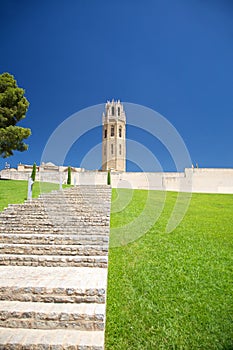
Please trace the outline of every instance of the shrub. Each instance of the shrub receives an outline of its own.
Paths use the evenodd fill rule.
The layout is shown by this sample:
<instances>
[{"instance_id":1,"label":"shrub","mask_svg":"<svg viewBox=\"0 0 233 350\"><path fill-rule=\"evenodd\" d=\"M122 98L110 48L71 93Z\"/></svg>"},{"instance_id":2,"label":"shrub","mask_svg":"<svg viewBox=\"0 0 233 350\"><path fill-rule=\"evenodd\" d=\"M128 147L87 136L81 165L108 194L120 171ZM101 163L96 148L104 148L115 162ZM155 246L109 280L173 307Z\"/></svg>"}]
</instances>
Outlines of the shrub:
<instances>
[{"instance_id":1,"label":"shrub","mask_svg":"<svg viewBox=\"0 0 233 350\"><path fill-rule=\"evenodd\" d=\"M110 185L111 185L111 176L110 171L108 171L107 180L107 184Z\"/></svg>"},{"instance_id":2,"label":"shrub","mask_svg":"<svg viewBox=\"0 0 233 350\"><path fill-rule=\"evenodd\" d=\"M71 185L71 168L69 165L68 170L67 183L69 185Z\"/></svg>"},{"instance_id":3,"label":"shrub","mask_svg":"<svg viewBox=\"0 0 233 350\"><path fill-rule=\"evenodd\" d=\"M31 176L31 177L33 181L34 182L35 182L36 174L36 163L34 162L32 171Z\"/></svg>"}]
</instances>

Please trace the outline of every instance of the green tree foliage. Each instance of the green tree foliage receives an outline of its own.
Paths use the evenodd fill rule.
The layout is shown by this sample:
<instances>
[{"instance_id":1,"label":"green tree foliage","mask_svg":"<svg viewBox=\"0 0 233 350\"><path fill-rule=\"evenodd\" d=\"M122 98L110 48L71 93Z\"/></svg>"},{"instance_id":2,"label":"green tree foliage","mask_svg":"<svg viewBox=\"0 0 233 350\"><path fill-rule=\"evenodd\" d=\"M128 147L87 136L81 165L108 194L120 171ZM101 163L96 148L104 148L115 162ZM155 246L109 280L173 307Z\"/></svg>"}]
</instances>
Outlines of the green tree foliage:
<instances>
[{"instance_id":1,"label":"green tree foliage","mask_svg":"<svg viewBox=\"0 0 233 350\"><path fill-rule=\"evenodd\" d=\"M111 185L111 176L110 171L108 171L107 180L107 184L110 185Z\"/></svg>"},{"instance_id":2,"label":"green tree foliage","mask_svg":"<svg viewBox=\"0 0 233 350\"><path fill-rule=\"evenodd\" d=\"M8 157L12 155L14 150L20 151L24 151L28 149L28 145L26 145L23 141L30 136L31 132L30 128L25 128L17 126L16 125L18 122L25 118L29 105L29 103L24 95L25 92L24 89L18 87L15 77L8 73L0 74L0 156L4 158Z\"/></svg>"},{"instance_id":3,"label":"green tree foliage","mask_svg":"<svg viewBox=\"0 0 233 350\"><path fill-rule=\"evenodd\" d=\"M71 168L69 165L68 170L67 184L70 185L71 183Z\"/></svg>"},{"instance_id":4,"label":"green tree foliage","mask_svg":"<svg viewBox=\"0 0 233 350\"><path fill-rule=\"evenodd\" d=\"M33 166L31 177L34 182L35 182L36 174L36 163L34 163Z\"/></svg>"}]
</instances>

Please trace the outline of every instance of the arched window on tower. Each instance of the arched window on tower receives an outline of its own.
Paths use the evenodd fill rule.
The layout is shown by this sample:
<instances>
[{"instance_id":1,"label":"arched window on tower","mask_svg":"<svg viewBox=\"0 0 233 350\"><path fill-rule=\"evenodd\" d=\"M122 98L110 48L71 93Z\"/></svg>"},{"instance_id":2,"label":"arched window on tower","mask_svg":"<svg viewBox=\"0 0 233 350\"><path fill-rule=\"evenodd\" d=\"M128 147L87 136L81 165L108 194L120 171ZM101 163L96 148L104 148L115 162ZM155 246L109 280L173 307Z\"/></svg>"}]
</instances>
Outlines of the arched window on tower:
<instances>
[{"instance_id":1,"label":"arched window on tower","mask_svg":"<svg viewBox=\"0 0 233 350\"><path fill-rule=\"evenodd\" d=\"M120 116L120 107L118 107L118 116Z\"/></svg>"},{"instance_id":2,"label":"arched window on tower","mask_svg":"<svg viewBox=\"0 0 233 350\"><path fill-rule=\"evenodd\" d=\"M119 136L121 139L122 135L122 127L120 125L119 130Z\"/></svg>"},{"instance_id":3,"label":"arched window on tower","mask_svg":"<svg viewBox=\"0 0 233 350\"><path fill-rule=\"evenodd\" d=\"M104 132L104 138L107 138L107 129L105 129Z\"/></svg>"},{"instance_id":4,"label":"arched window on tower","mask_svg":"<svg viewBox=\"0 0 233 350\"><path fill-rule=\"evenodd\" d=\"M114 136L114 126L112 124L111 129L111 136Z\"/></svg>"},{"instance_id":5,"label":"arched window on tower","mask_svg":"<svg viewBox=\"0 0 233 350\"><path fill-rule=\"evenodd\" d=\"M114 106L112 106L112 114L114 117L115 109L114 111Z\"/></svg>"},{"instance_id":6,"label":"arched window on tower","mask_svg":"<svg viewBox=\"0 0 233 350\"><path fill-rule=\"evenodd\" d=\"M119 155L123 154L122 153L122 147L120 143L119 145Z\"/></svg>"},{"instance_id":7,"label":"arched window on tower","mask_svg":"<svg viewBox=\"0 0 233 350\"><path fill-rule=\"evenodd\" d=\"M113 143L112 145L111 143L111 153L113 156L114 152Z\"/></svg>"}]
</instances>

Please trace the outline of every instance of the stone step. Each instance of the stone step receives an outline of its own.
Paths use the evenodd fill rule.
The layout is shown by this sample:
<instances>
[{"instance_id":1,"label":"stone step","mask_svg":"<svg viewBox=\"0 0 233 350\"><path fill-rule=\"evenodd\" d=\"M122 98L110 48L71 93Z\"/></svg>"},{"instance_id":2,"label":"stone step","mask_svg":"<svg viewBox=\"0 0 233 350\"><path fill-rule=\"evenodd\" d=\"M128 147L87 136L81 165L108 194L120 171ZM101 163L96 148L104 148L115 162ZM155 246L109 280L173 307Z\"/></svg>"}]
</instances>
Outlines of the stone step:
<instances>
[{"instance_id":1,"label":"stone step","mask_svg":"<svg viewBox=\"0 0 233 350\"><path fill-rule=\"evenodd\" d=\"M62 191L58 190L53 190L50 192L48 193L59 193L64 192L73 193L77 192L80 193L84 192L85 193L93 193L94 191L102 193L102 192L107 191L111 191L111 187L106 185L104 185L101 187L94 184L89 186L83 186L83 185L70 188L63 188ZM45 194L49 192L44 193Z\"/></svg>"},{"instance_id":2,"label":"stone step","mask_svg":"<svg viewBox=\"0 0 233 350\"><path fill-rule=\"evenodd\" d=\"M109 218L95 217L96 218L86 216L84 217L77 216L77 218L70 219L67 217L50 217L50 218L46 220L46 218L38 220L33 218L28 217L27 219L18 217L18 218L12 220L8 218L1 221L1 225L14 224L20 224L24 223L24 225L31 226L52 226L55 224L69 223L70 227L72 225L77 225L81 224L86 225L88 224L101 226L106 225L109 223Z\"/></svg>"},{"instance_id":3,"label":"stone step","mask_svg":"<svg viewBox=\"0 0 233 350\"><path fill-rule=\"evenodd\" d=\"M68 188L64 188L63 187L62 192L71 192L82 191L82 190L87 191L100 190L98 191L109 190L112 188L108 185L101 185L93 184L91 185L85 185L75 186ZM52 190L51 192L57 193L61 192L60 190Z\"/></svg>"},{"instance_id":4,"label":"stone step","mask_svg":"<svg viewBox=\"0 0 233 350\"><path fill-rule=\"evenodd\" d=\"M53 232L63 234L63 231L65 231L69 234L73 232L73 234L77 234L85 232L92 232L96 230L97 234L104 232L109 226L109 222L96 222L96 223L85 221L80 222L76 221L76 226L74 223L62 221L61 223L55 221L50 223L46 224L41 221L40 223L31 223L15 222L5 222L0 223L0 234L5 233L3 232L9 233L15 231L24 233L24 231L33 233L37 233L35 231L47 232L48 233Z\"/></svg>"},{"instance_id":5,"label":"stone step","mask_svg":"<svg viewBox=\"0 0 233 350\"><path fill-rule=\"evenodd\" d=\"M108 190L104 191L98 191L94 190L96 191L86 191L88 192L82 191L84 192L79 191L75 192L71 192L63 191L63 193L58 193L54 196L62 197L62 195L66 196L70 198L79 197L84 199L85 200L87 198L102 198L107 197L110 193L111 195L111 191ZM46 193L41 193L40 197L44 197L43 196L47 194ZM48 197L49 195L49 193L47 193ZM51 196L51 193L50 194Z\"/></svg>"},{"instance_id":6,"label":"stone step","mask_svg":"<svg viewBox=\"0 0 233 350\"><path fill-rule=\"evenodd\" d=\"M60 244L55 245L51 245L27 244L29 245L21 244L0 244L0 254L19 254L28 255L26 254L33 255L65 255L74 256L103 255L107 255L108 251L108 244L98 245L58 245Z\"/></svg>"},{"instance_id":7,"label":"stone step","mask_svg":"<svg viewBox=\"0 0 233 350\"><path fill-rule=\"evenodd\" d=\"M61 215L65 217L69 217L69 216L73 217L78 215L83 216L99 217L103 216L104 217L109 217L109 213L108 215L109 209L107 208L102 208L102 209L98 211L93 208L89 208L84 210L80 209L80 211L78 208L71 211L60 207L56 208L44 208L40 209L36 207L35 208L31 207L29 211L26 207L25 211L24 208L11 210L6 209L2 214L1 212L0 218L3 219L4 217L8 218L12 218L16 217L19 213L25 216L25 215L29 215L33 217L40 217L43 215L50 217L51 216L59 216Z\"/></svg>"},{"instance_id":8,"label":"stone step","mask_svg":"<svg viewBox=\"0 0 233 350\"><path fill-rule=\"evenodd\" d=\"M67 203L76 205L77 207L82 204L86 206L91 206L99 204L101 206L106 206L110 204L111 200L111 194L105 194L107 195L99 196L87 196L85 197L77 195L72 196L62 195L59 197L55 195L43 196L44 197L41 196L37 198L33 198L32 200L26 200L22 203L20 204L14 203L16 204L9 204L8 207L12 209L18 208L21 205L25 206L29 206L32 204L36 206L42 206L44 205L49 206L56 205L56 203L62 205ZM52 205L49 204L52 203Z\"/></svg>"},{"instance_id":9,"label":"stone step","mask_svg":"<svg viewBox=\"0 0 233 350\"><path fill-rule=\"evenodd\" d=\"M107 194L99 196L83 196L78 194L74 194L73 196L69 195L61 194L61 196L54 195L52 194L44 196L41 195L41 196L37 198L33 198L33 200L25 200L22 205L30 205L30 203L35 203L35 205L41 205L44 203L49 204L51 199L52 202L58 202L61 204L65 202L63 201L71 203L73 202L79 204L79 203L87 205L91 205L94 203L98 203L98 200L100 205L105 205L105 204L110 202L110 200L111 194L107 193ZM9 204L10 207L15 208L13 207L18 207L20 205L15 203L16 204Z\"/></svg>"},{"instance_id":10,"label":"stone step","mask_svg":"<svg viewBox=\"0 0 233 350\"><path fill-rule=\"evenodd\" d=\"M41 207L50 208L57 207L61 206L61 207L65 208L67 204L72 208L73 207L79 208L83 205L88 208L92 208L93 207L97 209L98 209L98 205L101 209L102 207L104 208L110 205L110 201L106 198L96 198L96 201L91 198L85 201L77 198L76 199L71 201L66 198L61 199L63 200L59 200L56 198L45 198L47 199L42 199L41 198L39 202L34 202L34 200L32 201L32 205L36 207ZM28 206L28 203L23 205ZM11 207L11 209L16 209L13 207Z\"/></svg>"},{"instance_id":11,"label":"stone step","mask_svg":"<svg viewBox=\"0 0 233 350\"><path fill-rule=\"evenodd\" d=\"M52 195L53 196L77 196L77 195L82 196L85 198L89 196L101 196L101 197L107 194L111 193L111 188L103 189L82 189L84 190L76 189L67 189L69 190L63 189L61 192L60 190L47 192L43 192L43 186L40 190L40 197L44 197Z\"/></svg>"},{"instance_id":12,"label":"stone step","mask_svg":"<svg viewBox=\"0 0 233 350\"><path fill-rule=\"evenodd\" d=\"M0 350L27 350L31 349L36 350L98 350L104 350L104 331L85 331L56 329L52 330L26 329L0 328Z\"/></svg>"},{"instance_id":13,"label":"stone step","mask_svg":"<svg viewBox=\"0 0 233 350\"><path fill-rule=\"evenodd\" d=\"M73 204L69 203L65 203L64 206L60 205L61 204L55 205L51 205L51 206L45 203L35 204L32 200L31 205L27 204L27 205L24 204L19 207L7 207L4 212L1 213L0 216L6 215L10 215L13 216L13 215L18 213L19 212L23 214L28 213L33 214L35 215L39 213L43 214L52 213L56 214L57 211L62 212L64 212L64 215L72 215L78 213L87 213L92 212L97 214L95 215L100 215L104 211L108 212L106 211L109 209L110 205L104 204L106 205L102 205L98 204L98 206L90 205L85 205L82 203L75 203Z\"/></svg>"},{"instance_id":14,"label":"stone step","mask_svg":"<svg viewBox=\"0 0 233 350\"><path fill-rule=\"evenodd\" d=\"M73 201L68 201L65 199L61 202L56 199L52 200L52 199L40 200L40 203L36 203L32 200L32 207L35 207L48 209L59 208L59 207L63 208L67 210L67 204L71 209L73 208L77 210L81 209L82 205L83 206L87 209L93 208L98 211L99 210L101 210L101 208L105 208L109 207L110 203L107 199L96 199L98 200L94 201L91 199L87 201L77 201L79 200ZM103 204L99 201L101 201L104 200ZM10 207L11 210L15 209L17 208L12 208ZM24 204L26 208L28 205Z\"/></svg>"},{"instance_id":15,"label":"stone step","mask_svg":"<svg viewBox=\"0 0 233 350\"><path fill-rule=\"evenodd\" d=\"M20 208L20 206L24 206L27 207L31 206L38 207L51 207L62 205L60 206L65 207L68 203L72 209L72 205L78 208L82 205L86 207L96 207L96 210L98 206L103 207L107 207L110 205L111 201L109 197L109 195L97 197L85 197L87 198L80 197L76 195L77 196L71 197L63 196L59 198L59 197L54 196L40 197L38 199L34 199L29 201L28 200L21 204L9 204L7 208L14 210L15 209Z\"/></svg>"},{"instance_id":16,"label":"stone step","mask_svg":"<svg viewBox=\"0 0 233 350\"><path fill-rule=\"evenodd\" d=\"M33 216L34 217L40 217L43 215L51 216L50 215L58 216L58 212L63 214L65 216L84 215L88 215L92 214L92 216L109 216L105 214L102 213L108 209L109 208L98 208L88 207L75 208L75 207L68 210L67 207L64 210L61 206L57 207L53 207L49 208L36 206L32 206L30 207L23 207L16 209L8 209L8 208L2 213L1 213L0 217L7 217L12 218L16 217L19 213L24 216L29 215Z\"/></svg>"},{"instance_id":17,"label":"stone step","mask_svg":"<svg viewBox=\"0 0 233 350\"><path fill-rule=\"evenodd\" d=\"M91 205L89 204L85 205L82 203L73 203L65 202L64 205L63 205L59 203L56 205L55 203L51 205L51 203L47 204L47 203L42 204L44 205L34 205L33 203L31 207L26 206L18 209L19 208L12 208L6 209L10 212L18 211L19 210L26 211L26 210L30 211L30 212L34 210L50 212L63 211L69 215L69 213L75 212L79 213L80 212L88 213L89 212L93 212L98 214L102 212L103 211L107 212L110 208L110 204L106 203L102 205L98 203Z\"/></svg>"},{"instance_id":18,"label":"stone step","mask_svg":"<svg viewBox=\"0 0 233 350\"><path fill-rule=\"evenodd\" d=\"M54 267L58 266L62 267L62 266L78 267L101 268L107 268L108 260L107 256L77 256L55 255L57 256L51 255L28 255L6 254L0 254L0 266L39 266L50 267L54 266Z\"/></svg>"},{"instance_id":19,"label":"stone step","mask_svg":"<svg viewBox=\"0 0 233 350\"><path fill-rule=\"evenodd\" d=\"M104 329L105 311L105 304L86 304L88 303L70 304L44 303L38 302L39 303L12 301L0 301L0 327L14 328L43 329L70 329L94 331Z\"/></svg>"},{"instance_id":20,"label":"stone step","mask_svg":"<svg viewBox=\"0 0 233 350\"><path fill-rule=\"evenodd\" d=\"M0 215L0 219L9 218L11 219L16 218L20 214L21 217L25 217L29 216L31 217L40 219L41 218L48 218L51 216L55 217L61 215L65 217L77 217L77 215L83 216L85 215L95 217L106 217L110 216L104 213L109 209L105 208L101 208L101 210L95 210L94 208L76 209L66 211L61 208L62 207L50 209L36 207L32 207L30 208L23 208L11 210L8 210L8 208Z\"/></svg>"},{"instance_id":21,"label":"stone step","mask_svg":"<svg viewBox=\"0 0 233 350\"><path fill-rule=\"evenodd\" d=\"M91 198L87 200L83 200L76 198L73 200L69 200L66 198L61 199L63 200L59 200L56 198L50 198L42 199L42 198L37 202L36 203L33 199L31 202L33 207L42 207L49 208L58 207L60 206L64 208L68 205L72 208L77 208L77 209L81 208L82 205L87 208L92 208L94 207L97 211L99 206L100 209L101 208L109 207L110 203L110 200L106 198L96 198L95 200ZM24 203L25 207L29 207L29 203ZM10 207L11 209L15 209L15 207Z\"/></svg>"},{"instance_id":22,"label":"stone step","mask_svg":"<svg viewBox=\"0 0 233 350\"><path fill-rule=\"evenodd\" d=\"M15 266L0 266L0 274L1 278L0 283L0 300L31 302L62 303L105 303L107 279L107 269L99 268L77 267L49 267Z\"/></svg>"},{"instance_id":23,"label":"stone step","mask_svg":"<svg viewBox=\"0 0 233 350\"><path fill-rule=\"evenodd\" d=\"M53 193L45 194L41 194L39 198L39 200L44 200L51 199L53 202L56 199L61 201L67 198L68 199L79 199L81 202L81 200L86 201L89 199L92 199L93 201L93 202L98 199L102 199L107 198L109 197L109 193L101 194L93 193L95 194L89 193L91 194L85 194L85 196L78 194L79 193L75 194L71 195L72 194L66 195L64 192L60 194L51 194Z\"/></svg>"},{"instance_id":24,"label":"stone step","mask_svg":"<svg viewBox=\"0 0 233 350\"><path fill-rule=\"evenodd\" d=\"M19 216L12 217L10 216L2 217L1 224L20 223L22 223L30 225L51 225L55 222L70 222L71 224L75 224L84 222L99 223L105 223L109 221L109 217L107 216L96 216L88 215L66 216L49 216L48 218L44 217L37 218L29 215L27 216L22 216L22 217L18 215Z\"/></svg>"},{"instance_id":25,"label":"stone step","mask_svg":"<svg viewBox=\"0 0 233 350\"><path fill-rule=\"evenodd\" d=\"M110 216L105 216L101 215L97 216L98 215L94 216L93 217L91 213L80 213L76 215L71 216L67 215L59 215L47 214L42 217L38 218L32 215L28 214L27 217L21 217L19 212L18 217L9 217L11 216L6 217L2 216L0 219L0 225L13 224L22 224L22 222L25 226L27 224L31 225L35 224L40 225L52 225L56 224L56 221L59 225L62 221L66 221L73 225L74 223L76 226L76 223L81 224L84 222L90 222L93 226L93 224L101 222L107 224L110 220Z\"/></svg>"},{"instance_id":26,"label":"stone step","mask_svg":"<svg viewBox=\"0 0 233 350\"><path fill-rule=\"evenodd\" d=\"M93 226L91 225L81 225L78 227L70 227L66 226L63 230L59 227L51 226L40 227L38 226L29 228L22 225L21 226L15 225L1 225L0 228L0 233L8 234L34 234L32 233L41 234L52 234L69 235L71 234L76 235L74 234L81 235L92 234L94 229L95 233L95 234L102 235L106 235L109 230L108 226L100 226L93 228Z\"/></svg>"},{"instance_id":27,"label":"stone step","mask_svg":"<svg viewBox=\"0 0 233 350\"><path fill-rule=\"evenodd\" d=\"M104 191L105 190L97 191L99 190L90 191L70 191L62 190L64 191L52 192L54 191L50 192L45 193L45 192L40 193L40 197L39 198L56 197L61 198L66 196L70 198L75 197L73 196L78 196L81 198L87 198L91 197L95 198L97 197L101 197L101 198L110 194L112 192L108 190Z\"/></svg>"},{"instance_id":28,"label":"stone step","mask_svg":"<svg viewBox=\"0 0 233 350\"><path fill-rule=\"evenodd\" d=\"M63 232L62 228L57 225L50 226L46 226L38 225L30 227L24 226L21 222L21 225L0 225L0 235L14 234L16 235L20 234L45 235L55 235L55 234L63 236L78 236L89 235L106 236L106 230L108 229L108 225L96 225L95 229L92 225L83 224L77 227L70 225L66 225Z\"/></svg>"},{"instance_id":29,"label":"stone step","mask_svg":"<svg viewBox=\"0 0 233 350\"><path fill-rule=\"evenodd\" d=\"M49 234L32 234L0 234L0 243L17 244L50 244L54 245L59 244L66 245L81 245L90 244L94 245L98 244L108 244L109 240L108 236L92 234L86 235L79 235L53 234L47 235Z\"/></svg>"},{"instance_id":30,"label":"stone step","mask_svg":"<svg viewBox=\"0 0 233 350\"><path fill-rule=\"evenodd\" d=\"M40 350L44 349L55 350L104 350L104 337L107 277L109 228L110 224L111 188L106 186L81 188L72 188L61 191L55 191L49 194L42 194L40 198L25 203L9 206L0 216L0 290L0 350Z\"/></svg>"},{"instance_id":31,"label":"stone step","mask_svg":"<svg viewBox=\"0 0 233 350\"><path fill-rule=\"evenodd\" d=\"M75 194L80 194L85 196L91 195L98 194L102 196L105 193L109 193L111 192L111 188L103 188L101 189L95 188L91 187L93 188L83 188L63 189L62 191L58 190L58 191L45 192L41 193L42 196L46 196L52 194L52 195L56 195L58 196L62 194L66 194L70 195Z\"/></svg>"}]
</instances>

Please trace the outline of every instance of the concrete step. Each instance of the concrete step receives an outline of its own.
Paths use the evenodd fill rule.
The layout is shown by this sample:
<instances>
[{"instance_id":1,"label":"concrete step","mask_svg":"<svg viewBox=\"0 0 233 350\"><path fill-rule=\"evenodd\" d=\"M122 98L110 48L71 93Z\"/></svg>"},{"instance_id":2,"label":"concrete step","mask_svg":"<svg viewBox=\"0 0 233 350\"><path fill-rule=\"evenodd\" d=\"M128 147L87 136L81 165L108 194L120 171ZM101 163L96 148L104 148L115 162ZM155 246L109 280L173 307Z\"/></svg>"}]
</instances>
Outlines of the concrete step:
<instances>
[{"instance_id":1,"label":"concrete step","mask_svg":"<svg viewBox=\"0 0 233 350\"><path fill-rule=\"evenodd\" d=\"M59 244L66 245L84 245L89 244L93 245L108 244L109 240L109 236L91 234L87 235L73 235L49 234L51 235L46 234L42 235L43 234L32 234L0 234L0 243L11 244L50 244L54 245Z\"/></svg>"},{"instance_id":2,"label":"concrete step","mask_svg":"<svg viewBox=\"0 0 233 350\"><path fill-rule=\"evenodd\" d=\"M16 266L0 266L0 300L31 302L60 303L105 303L107 279L107 269L99 268L77 267L48 267Z\"/></svg>"},{"instance_id":3,"label":"concrete step","mask_svg":"<svg viewBox=\"0 0 233 350\"><path fill-rule=\"evenodd\" d=\"M6 254L0 254L0 266L39 266L50 267L54 266L54 267L58 266L63 267L78 267L101 268L107 268L108 262L108 256L77 256L55 255L57 256L51 255L28 255Z\"/></svg>"},{"instance_id":4,"label":"concrete step","mask_svg":"<svg viewBox=\"0 0 233 350\"><path fill-rule=\"evenodd\" d=\"M52 330L26 329L0 328L0 350L27 350L31 349L36 350L98 350L104 350L104 331L85 331L56 329Z\"/></svg>"},{"instance_id":5,"label":"concrete step","mask_svg":"<svg viewBox=\"0 0 233 350\"><path fill-rule=\"evenodd\" d=\"M0 327L14 328L43 329L70 329L94 331L104 329L105 311L105 304L85 304L87 303L71 304L43 303L37 302L39 303L12 301L0 301Z\"/></svg>"},{"instance_id":6,"label":"concrete step","mask_svg":"<svg viewBox=\"0 0 233 350\"><path fill-rule=\"evenodd\" d=\"M60 244L55 245L51 245L27 244L29 245L21 244L0 244L0 254L19 254L28 255L26 254L33 255L65 255L74 256L103 255L107 255L108 251L108 244L98 245L58 245Z\"/></svg>"}]
</instances>

